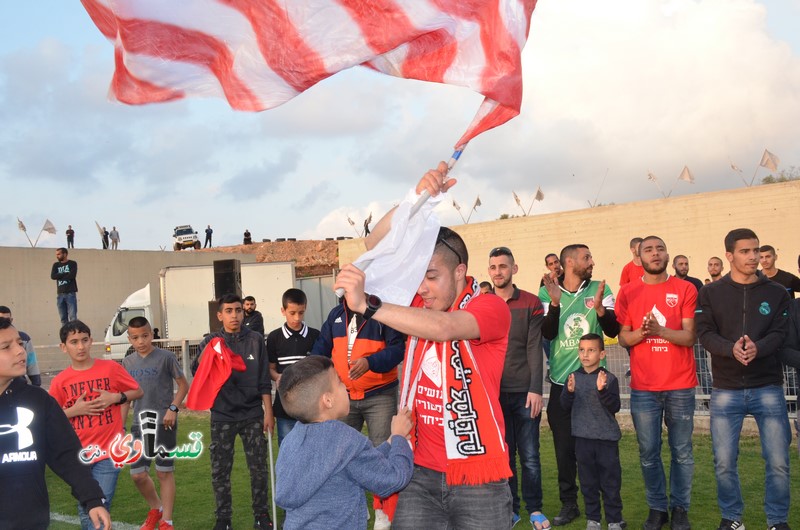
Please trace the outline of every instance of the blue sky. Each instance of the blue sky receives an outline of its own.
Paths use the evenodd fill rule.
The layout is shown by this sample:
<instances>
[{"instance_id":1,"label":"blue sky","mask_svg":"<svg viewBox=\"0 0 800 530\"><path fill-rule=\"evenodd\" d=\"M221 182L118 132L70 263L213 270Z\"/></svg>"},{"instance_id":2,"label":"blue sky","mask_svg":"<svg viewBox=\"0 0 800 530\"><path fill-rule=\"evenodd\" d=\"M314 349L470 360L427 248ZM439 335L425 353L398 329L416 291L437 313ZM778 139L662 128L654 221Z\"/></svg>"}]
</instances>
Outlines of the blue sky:
<instances>
[{"instance_id":1,"label":"blue sky","mask_svg":"<svg viewBox=\"0 0 800 530\"><path fill-rule=\"evenodd\" d=\"M11 199L0 213L0 245L28 245L15 220L22 218L33 238L47 217L58 227L58 236L43 235L40 246L61 246L68 223L76 229L78 246L98 247L94 221L120 228L123 248L154 249L169 244L173 225L191 223L199 230L211 223L217 243L238 243L246 227L256 239L281 237L318 238L355 234L346 217L360 224L371 211L378 217L400 199L425 170L448 156L482 99L466 89L389 78L359 68L338 74L277 109L257 114L235 113L219 100L196 100L131 108L108 101L107 91L113 68L112 46L96 30L78 1L16 2L0 24L0 180ZM480 194L482 205L472 215L472 222L496 219L503 213L519 213L512 190L527 204L540 185L546 198L534 206L534 214L583 208L588 200L618 203L659 197L659 191L646 177L654 172L665 191L682 194L743 186L740 177L730 169L730 161L740 167L749 182L765 147L780 157L782 169L800 165L800 146L796 141L800 120L800 0L669 0L621 0L609 4L583 0L539 0L524 57L525 94L521 116L471 142L453 174L460 180L451 194L465 214ZM439 207L445 224L462 222L449 201ZM674 180L686 164L697 179L694 186Z\"/></svg>"}]
</instances>

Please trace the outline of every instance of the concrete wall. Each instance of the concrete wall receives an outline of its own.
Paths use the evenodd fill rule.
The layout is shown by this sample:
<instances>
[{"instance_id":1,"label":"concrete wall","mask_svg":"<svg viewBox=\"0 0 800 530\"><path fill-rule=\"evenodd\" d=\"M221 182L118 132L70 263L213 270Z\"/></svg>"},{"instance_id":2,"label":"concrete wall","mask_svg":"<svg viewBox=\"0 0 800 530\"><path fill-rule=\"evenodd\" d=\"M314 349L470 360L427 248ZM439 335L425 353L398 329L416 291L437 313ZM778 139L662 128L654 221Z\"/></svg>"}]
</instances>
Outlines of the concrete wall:
<instances>
[{"instance_id":1,"label":"concrete wall","mask_svg":"<svg viewBox=\"0 0 800 530\"><path fill-rule=\"evenodd\" d=\"M703 280L707 277L706 264L709 257L720 256L728 272L723 243L724 235L732 229L742 227L752 228L760 238L761 243L774 245L779 256L778 267L797 274L797 256L800 251L800 182L791 182L630 203L451 227L464 237L470 254L470 272L481 280L487 280L488 253L495 246L508 246L513 252L520 271L514 281L521 288L537 293L542 274L546 271L543 257L550 252L559 253L564 246L574 243L585 243L590 247L595 261L594 278L607 280L613 291L617 292L621 269L631 258L627 245L632 237L654 234L664 238L671 256L682 254L689 256L690 274ZM340 241L340 264L352 262L364 249L363 240Z\"/></svg>"},{"instance_id":2,"label":"concrete wall","mask_svg":"<svg viewBox=\"0 0 800 530\"><path fill-rule=\"evenodd\" d=\"M95 342L102 342L104 331L114 312L127 295L149 283L158 291L160 269L170 266L206 265L221 259L238 259L245 263L255 262L256 255L188 251L178 252L77 249L71 249L69 257L78 263L78 317L90 326ZM51 268L55 260L55 248L18 248L0 247L0 260L2 264L3 280L0 284L0 304L11 307L16 325L31 335L36 345L58 345L59 316L55 305L56 297L55 281L50 279ZM39 359L44 368L50 369L48 361L49 349L42 349Z\"/></svg>"}]
</instances>

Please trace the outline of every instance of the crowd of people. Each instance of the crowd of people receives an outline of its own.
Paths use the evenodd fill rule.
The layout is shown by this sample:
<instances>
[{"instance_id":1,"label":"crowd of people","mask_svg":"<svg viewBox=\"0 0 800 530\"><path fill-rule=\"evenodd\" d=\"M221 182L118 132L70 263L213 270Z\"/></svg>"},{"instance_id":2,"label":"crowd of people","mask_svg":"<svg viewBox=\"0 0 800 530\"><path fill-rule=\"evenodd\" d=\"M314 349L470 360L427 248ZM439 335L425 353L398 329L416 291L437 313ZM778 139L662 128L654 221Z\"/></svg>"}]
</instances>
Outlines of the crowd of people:
<instances>
[{"instance_id":1,"label":"crowd of people","mask_svg":"<svg viewBox=\"0 0 800 530\"><path fill-rule=\"evenodd\" d=\"M741 530L744 508L738 471L739 439L744 418L752 414L759 429L765 469L764 514L769 530L789 529L791 428L783 387L784 365L800 367L800 300L793 300L800 279L775 267L776 252L748 228L730 230L724 241L728 273L721 258L709 258L707 282L690 277L687 256L670 258L665 240L656 235L633 239L616 297L610 285L592 278L594 260L587 244L574 243L544 257L547 270L535 295L513 283L519 267L510 248L501 245L489 251L485 283L468 272L469 256L464 240L450 228L441 227L423 279L410 306L391 304L365 291L365 273L351 264L343 266L333 287L345 293L318 331L305 324L306 294L291 288L282 295L283 326L268 333L253 296L225 295L217 301L221 329L204 337L191 368L195 377L190 386L174 354L154 345L152 324L140 316L128 322L128 337L134 351L120 363L91 358L91 330L76 317L77 264L60 248L50 277L57 282L61 348L71 363L43 392L29 337L15 328L10 309L0 305L0 425L18 436L0 436L1 480L14 480L22 496L0 496L0 528L47 528L49 512L44 475L45 462L72 487L83 529L107 528L119 470L107 457L112 438L124 434L127 412L133 404L132 437L140 441L150 431L163 447L175 446L180 408L210 409L210 460L216 530L232 529L231 477L236 436L241 439L250 476L254 529L273 528L268 499L268 438L276 427L279 444L274 499L286 512L285 529L367 528L366 491L373 493L374 529L507 529L528 524L536 530L566 525L580 517L579 488L588 530L625 528L617 414L621 407L619 377L630 377L630 405L649 513L641 528L688 530L694 469L693 436L696 387L707 383L720 530ZM143 498L143 529L172 529L175 498L174 459L165 451L131 465L130 476ZM540 443L545 377L550 381L545 412L554 443L560 511L551 518L544 514ZM615 338L630 354L630 374L615 374L607 369L604 337ZM424 174L415 191L435 196L453 187L444 163ZM699 381L694 346L698 340L710 355L711 381ZM365 239L372 249L391 227L392 209ZM662 428L667 429L670 458L669 480L661 456ZM154 459L159 489L148 473ZM98 447L82 464L77 455ZM529 522L521 523L523 502Z\"/></svg>"}]
</instances>

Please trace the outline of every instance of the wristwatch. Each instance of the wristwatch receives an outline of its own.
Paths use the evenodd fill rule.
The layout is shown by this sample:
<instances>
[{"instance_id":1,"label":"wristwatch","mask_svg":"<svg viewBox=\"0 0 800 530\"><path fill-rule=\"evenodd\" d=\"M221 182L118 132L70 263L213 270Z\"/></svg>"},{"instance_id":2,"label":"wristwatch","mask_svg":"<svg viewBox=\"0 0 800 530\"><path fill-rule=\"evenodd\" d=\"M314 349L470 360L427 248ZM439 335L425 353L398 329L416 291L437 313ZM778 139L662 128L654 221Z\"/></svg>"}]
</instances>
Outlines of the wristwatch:
<instances>
[{"instance_id":1,"label":"wristwatch","mask_svg":"<svg viewBox=\"0 0 800 530\"><path fill-rule=\"evenodd\" d=\"M174 404L170 404L169 408L167 409L171 411L177 413L179 412L179 408Z\"/></svg>"},{"instance_id":2,"label":"wristwatch","mask_svg":"<svg viewBox=\"0 0 800 530\"><path fill-rule=\"evenodd\" d=\"M366 320L370 319L375 313L382 305L382 301L378 296L371 294L367 294L366 301L367 307L363 314L363 318Z\"/></svg>"},{"instance_id":3,"label":"wristwatch","mask_svg":"<svg viewBox=\"0 0 800 530\"><path fill-rule=\"evenodd\" d=\"M120 400L118 401L118 405L121 405L127 402L128 398L126 394L123 392L119 393L121 394Z\"/></svg>"}]
</instances>

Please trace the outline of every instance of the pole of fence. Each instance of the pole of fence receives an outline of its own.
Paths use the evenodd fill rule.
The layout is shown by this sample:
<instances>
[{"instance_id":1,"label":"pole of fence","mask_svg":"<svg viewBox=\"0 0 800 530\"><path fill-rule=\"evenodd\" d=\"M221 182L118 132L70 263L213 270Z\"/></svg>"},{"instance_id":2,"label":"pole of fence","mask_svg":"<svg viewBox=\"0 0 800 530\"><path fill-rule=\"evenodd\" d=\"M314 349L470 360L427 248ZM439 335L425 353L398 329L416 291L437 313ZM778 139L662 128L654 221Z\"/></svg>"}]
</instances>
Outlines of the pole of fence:
<instances>
[{"instance_id":1,"label":"pole of fence","mask_svg":"<svg viewBox=\"0 0 800 530\"><path fill-rule=\"evenodd\" d=\"M193 376L190 369L190 361L189 357L188 340L184 338L181 342L181 359L183 372L189 383L191 383L193 379Z\"/></svg>"}]
</instances>

